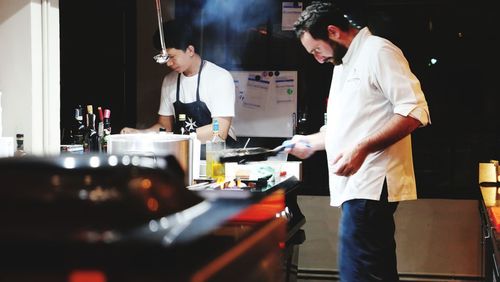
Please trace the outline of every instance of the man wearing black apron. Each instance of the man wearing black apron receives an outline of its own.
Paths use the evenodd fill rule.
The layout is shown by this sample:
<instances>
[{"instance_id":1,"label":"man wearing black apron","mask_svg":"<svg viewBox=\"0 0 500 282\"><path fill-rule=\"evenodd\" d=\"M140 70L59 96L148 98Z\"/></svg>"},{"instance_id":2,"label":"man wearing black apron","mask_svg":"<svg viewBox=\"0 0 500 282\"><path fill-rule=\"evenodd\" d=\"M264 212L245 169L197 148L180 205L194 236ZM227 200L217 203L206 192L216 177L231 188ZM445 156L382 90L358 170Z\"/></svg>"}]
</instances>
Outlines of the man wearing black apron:
<instances>
[{"instance_id":1,"label":"man wearing black apron","mask_svg":"<svg viewBox=\"0 0 500 282\"><path fill-rule=\"evenodd\" d=\"M205 61L201 60L198 74L196 90L196 98L195 102L185 103L181 101L180 96L181 74L179 73L177 77L176 100L173 104L176 116L174 127L174 133L179 134L183 134L195 132L197 128L212 124L212 117L211 112L205 103L200 100L199 87L203 68ZM230 137L226 139L226 140L230 147L234 143L234 139ZM204 158L206 146L202 145L201 150L201 157ZM183 116L183 120L180 120L179 116Z\"/></svg>"},{"instance_id":2,"label":"man wearing black apron","mask_svg":"<svg viewBox=\"0 0 500 282\"><path fill-rule=\"evenodd\" d=\"M201 60L198 75L196 91L196 101L189 103L184 103L180 100L180 96L181 74L179 73L177 77L176 100L173 104L176 116L174 128L174 133L180 134L184 134L187 132L195 132L196 128L204 126L212 123L211 113L206 104L200 100L199 87L204 62L205 61ZM185 120L183 123L179 121L179 116L184 115Z\"/></svg>"},{"instance_id":3,"label":"man wearing black apron","mask_svg":"<svg viewBox=\"0 0 500 282\"><path fill-rule=\"evenodd\" d=\"M235 137L231 124L234 113L234 103L235 95L234 80L228 71L208 61L203 60L195 51L197 37L189 25L184 25L176 21L170 21L164 24L165 43L169 59L166 64L173 72L168 74L164 79L162 87L162 93L158 122L149 128L141 130L125 127L121 133L131 133L151 131L158 131L162 127L167 131L179 134L188 134L195 131L198 138L203 144L212 138L212 120L217 119L219 123L219 135L230 145Z\"/></svg>"}]
</instances>

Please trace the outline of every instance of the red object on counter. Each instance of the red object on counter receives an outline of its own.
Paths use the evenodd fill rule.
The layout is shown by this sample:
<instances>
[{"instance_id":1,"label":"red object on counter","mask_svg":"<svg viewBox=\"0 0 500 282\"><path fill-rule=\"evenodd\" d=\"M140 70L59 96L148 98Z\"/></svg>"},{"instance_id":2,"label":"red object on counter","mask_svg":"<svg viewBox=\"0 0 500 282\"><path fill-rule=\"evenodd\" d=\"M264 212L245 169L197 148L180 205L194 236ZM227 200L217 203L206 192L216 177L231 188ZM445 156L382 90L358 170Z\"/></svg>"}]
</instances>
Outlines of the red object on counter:
<instances>
[{"instance_id":1,"label":"red object on counter","mask_svg":"<svg viewBox=\"0 0 500 282\"><path fill-rule=\"evenodd\" d=\"M495 206L493 207L489 207L488 210L489 215L493 225L495 228L498 233L500 230L500 207Z\"/></svg>"},{"instance_id":2,"label":"red object on counter","mask_svg":"<svg viewBox=\"0 0 500 282\"><path fill-rule=\"evenodd\" d=\"M107 280L106 276L103 272L95 270L76 270L70 273L68 281L71 282L106 282Z\"/></svg>"},{"instance_id":3,"label":"red object on counter","mask_svg":"<svg viewBox=\"0 0 500 282\"><path fill-rule=\"evenodd\" d=\"M279 213L284 210L285 206L285 194L283 190L278 190L273 193L264 199L260 202L256 204L252 205L239 214L230 219L231 222L262 222L276 217L277 213Z\"/></svg>"}]
</instances>

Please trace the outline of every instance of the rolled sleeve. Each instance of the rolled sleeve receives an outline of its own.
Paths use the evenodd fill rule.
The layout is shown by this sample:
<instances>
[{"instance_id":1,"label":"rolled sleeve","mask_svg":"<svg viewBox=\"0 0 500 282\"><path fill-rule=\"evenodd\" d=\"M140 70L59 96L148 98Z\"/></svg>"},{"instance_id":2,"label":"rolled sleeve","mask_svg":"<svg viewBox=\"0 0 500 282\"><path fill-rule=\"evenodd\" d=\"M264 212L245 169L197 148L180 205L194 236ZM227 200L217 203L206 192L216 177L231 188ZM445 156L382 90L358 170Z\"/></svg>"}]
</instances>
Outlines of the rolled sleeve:
<instances>
[{"instance_id":1,"label":"rolled sleeve","mask_svg":"<svg viewBox=\"0 0 500 282\"><path fill-rule=\"evenodd\" d=\"M409 114L409 116L418 120L421 122L422 126L425 126L431 123L430 120L430 118L428 112L424 109L419 107L415 107Z\"/></svg>"},{"instance_id":2,"label":"rolled sleeve","mask_svg":"<svg viewBox=\"0 0 500 282\"><path fill-rule=\"evenodd\" d=\"M427 103L419 81L415 75L411 71L407 61L400 50L394 46L384 46L378 54L377 58L376 71L379 84L384 94L394 106L393 112L404 116L410 116L420 121L423 127L431 122Z\"/></svg>"}]
</instances>

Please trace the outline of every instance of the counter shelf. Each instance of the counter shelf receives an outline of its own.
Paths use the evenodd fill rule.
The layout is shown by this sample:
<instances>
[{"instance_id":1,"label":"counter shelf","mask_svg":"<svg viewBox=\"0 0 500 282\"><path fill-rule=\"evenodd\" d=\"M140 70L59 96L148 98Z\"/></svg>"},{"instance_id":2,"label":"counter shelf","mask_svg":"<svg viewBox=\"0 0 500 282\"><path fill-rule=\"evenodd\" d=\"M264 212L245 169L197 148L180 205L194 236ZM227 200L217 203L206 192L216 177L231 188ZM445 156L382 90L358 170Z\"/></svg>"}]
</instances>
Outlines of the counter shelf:
<instances>
[{"instance_id":1,"label":"counter shelf","mask_svg":"<svg viewBox=\"0 0 500 282\"><path fill-rule=\"evenodd\" d=\"M492 208L500 208L500 201L496 201L495 206L486 206L484 198L481 194L478 202L481 221L481 235L482 254L483 252L482 261L483 271L482 276L485 276L485 281L500 281L500 229L497 221L492 211Z\"/></svg>"}]
</instances>

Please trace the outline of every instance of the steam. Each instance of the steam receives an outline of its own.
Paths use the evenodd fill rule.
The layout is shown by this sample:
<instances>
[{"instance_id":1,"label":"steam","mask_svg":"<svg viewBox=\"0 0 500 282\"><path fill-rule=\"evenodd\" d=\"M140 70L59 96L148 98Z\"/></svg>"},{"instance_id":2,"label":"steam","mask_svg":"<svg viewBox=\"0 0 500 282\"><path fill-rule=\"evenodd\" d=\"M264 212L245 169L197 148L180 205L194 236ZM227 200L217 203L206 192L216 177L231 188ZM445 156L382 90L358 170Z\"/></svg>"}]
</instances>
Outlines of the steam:
<instances>
[{"instance_id":1,"label":"steam","mask_svg":"<svg viewBox=\"0 0 500 282\"><path fill-rule=\"evenodd\" d=\"M242 61L247 60L249 52L253 57L258 50L253 42L256 40L262 42L269 36L276 37L281 30L280 26L281 22L281 2L266 0L205 0L191 2L199 2L200 6L193 7L185 2L176 9L176 17L183 18L195 25L197 31L201 32L200 37L202 40L198 48L200 55L204 58L224 67L235 70L242 65ZM258 44L257 48L264 48Z\"/></svg>"},{"instance_id":2,"label":"steam","mask_svg":"<svg viewBox=\"0 0 500 282\"><path fill-rule=\"evenodd\" d=\"M273 1L265 0L242 0L238 1L218 0L208 0L203 7L203 14L202 15L203 25L219 24L224 24L229 23L230 31L237 32L244 32L255 27L266 23L271 17L274 12L275 6Z\"/></svg>"}]
</instances>

